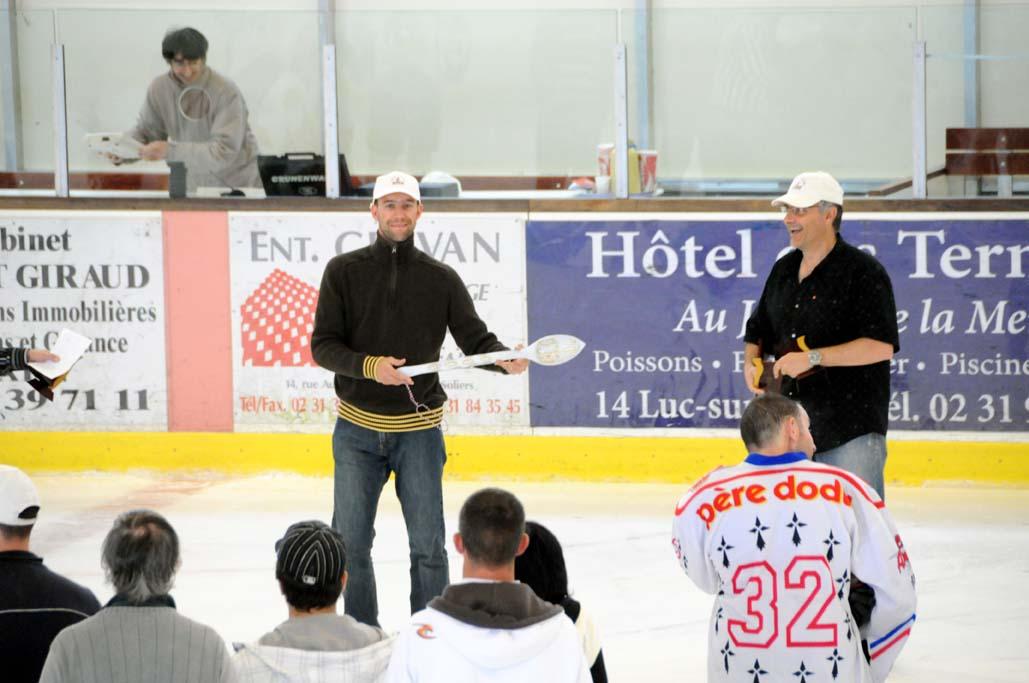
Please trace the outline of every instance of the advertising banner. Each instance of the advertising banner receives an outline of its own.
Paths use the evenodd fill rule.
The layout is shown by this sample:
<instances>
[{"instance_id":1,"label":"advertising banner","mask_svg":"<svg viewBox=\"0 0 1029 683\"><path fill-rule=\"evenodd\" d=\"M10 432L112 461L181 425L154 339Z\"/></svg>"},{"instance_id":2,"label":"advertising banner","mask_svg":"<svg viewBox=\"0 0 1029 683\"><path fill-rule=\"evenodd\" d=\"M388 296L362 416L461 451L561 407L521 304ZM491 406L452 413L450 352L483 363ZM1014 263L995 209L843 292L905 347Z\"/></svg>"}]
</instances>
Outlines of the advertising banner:
<instances>
[{"instance_id":1,"label":"advertising banner","mask_svg":"<svg viewBox=\"0 0 1029 683\"><path fill-rule=\"evenodd\" d=\"M31 388L20 371L0 378L0 429L41 430L136 430L161 431L167 428L167 397L161 217L157 212L0 212L0 344L6 347L50 347L64 327L92 339L92 345L54 392L52 403Z\"/></svg>"},{"instance_id":2,"label":"advertising banner","mask_svg":"<svg viewBox=\"0 0 1029 683\"><path fill-rule=\"evenodd\" d=\"M526 223L529 334L533 337L559 332L573 334L587 342L586 351L559 372L539 373L533 377L533 427L656 427L735 428L750 392L744 385L742 372L745 324L761 294L773 262L789 250L784 224L770 215L719 214L639 220L601 220L558 216ZM889 272L895 293L901 347L891 365L890 429L931 431L1028 432L1029 426L1029 221L1026 217L904 215L874 216L844 216L842 235L848 242L875 255Z\"/></svg>"},{"instance_id":3,"label":"advertising banner","mask_svg":"<svg viewBox=\"0 0 1029 683\"><path fill-rule=\"evenodd\" d=\"M237 431L328 431L336 419L333 374L315 364L311 356L310 339L323 269L331 257L369 245L376 237L376 224L368 213L230 213L235 421ZM416 247L455 269L462 278L481 318L505 345L526 344L524 269L524 215L504 214L424 214L415 231ZM448 371L440 376L449 398L444 426L450 432L498 431L528 426L528 385L525 377L510 377L480 369ZM449 333L440 356L445 359L463 357Z\"/></svg>"}]
</instances>

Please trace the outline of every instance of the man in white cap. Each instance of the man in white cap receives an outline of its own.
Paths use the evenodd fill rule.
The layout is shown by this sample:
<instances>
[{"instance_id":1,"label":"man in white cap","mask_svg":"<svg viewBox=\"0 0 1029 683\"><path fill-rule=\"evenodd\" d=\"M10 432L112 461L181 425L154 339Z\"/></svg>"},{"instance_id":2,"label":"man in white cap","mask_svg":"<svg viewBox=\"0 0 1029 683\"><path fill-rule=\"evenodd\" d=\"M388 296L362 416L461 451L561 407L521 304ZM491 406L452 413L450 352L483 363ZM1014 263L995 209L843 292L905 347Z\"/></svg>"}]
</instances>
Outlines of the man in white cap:
<instances>
[{"instance_id":1,"label":"man in white cap","mask_svg":"<svg viewBox=\"0 0 1029 683\"><path fill-rule=\"evenodd\" d=\"M371 557L375 514L383 486L393 472L409 538L412 613L420 610L449 583L442 501L442 474L446 455L441 428L446 394L436 373L411 378L397 370L403 366L437 361L448 329L463 353L471 355L507 349L479 318L465 286L456 271L415 248L413 234L423 210L417 179L406 173L394 171L376 178L370 212L379 226L374 244L333 258L327 263L322 279L311 344L314 361L334 373L339 413L332 440L335 471L333 526L341 533L348 551L349 574L344 603L345 613L364 623L378 627L376 586ZM485 369L516 374L526 370L527 360L502 361Z\"/></svg>"},{"instance_id":2,"label":"man in white cap","mask_svg":"<svg viewBox=\"0 0 1029 683\"><path fill-rule=\"evenodd\" d=\"M791 246L796 249L775 262L759 302L747 324L745 338L745 376L748 387L756 393L763 393L754 359L774 355L773 377L782 380L781 393L801 403L811 418L811 431L818 447L814 459L858 474L884 498L884 470L890 389L890 359L900 347L892 282L883 266L872 256L845 242L839 234L843 209L843 189L828 172L806 172L795 177L787 193L771 202L782 209Z\"/></svg>"},{"instance_id":3,"label":"man in white cap","mask_svg":"<svg viewBox=\"0 0 1029 683\"><path fill-rule=\"evenodd\" d=\"M76 623L97 612L101 606L91 591L53 572L44 565L41 558L29 551L29 541L40 507L38 492L29 477L19 469L8 465L0 465L0 588L0 659L3 669L2 680L14 683L38 681L52 641L62 629Z\"/></svg>"}]
</instances>

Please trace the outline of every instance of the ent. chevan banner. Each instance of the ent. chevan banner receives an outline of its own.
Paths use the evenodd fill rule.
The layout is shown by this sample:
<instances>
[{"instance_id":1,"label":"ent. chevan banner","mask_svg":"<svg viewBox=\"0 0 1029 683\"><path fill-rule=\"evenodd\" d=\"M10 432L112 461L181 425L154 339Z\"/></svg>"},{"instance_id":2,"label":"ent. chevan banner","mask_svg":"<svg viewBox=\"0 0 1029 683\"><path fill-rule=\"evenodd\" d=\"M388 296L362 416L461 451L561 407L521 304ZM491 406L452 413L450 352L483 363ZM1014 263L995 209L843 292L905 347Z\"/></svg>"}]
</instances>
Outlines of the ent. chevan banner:
<instances>
[{"instance_id":1,"label":"ent. chevan banner","mask_svg":"<svg viewBox=\"0 0 1029 683\"><path fill-rule=\"evenodd\" d=\"M168 427L161 216L156 212L52 212L3 212L0 217L0 342L4 347L50 348L64 327L91 338L93 344L56 389L52 403L29 386L20 371L0 378L0 429L45 430L137 430L162 431Z\"/></svg>"},{"instance_id":2,"label":"ent. chevan banner","mask_svg":"<svg viewBox=\"0 0 1029 683\"><path fill-rule=\"evenodd\" d=\"M533 427L636 427L734 428L750 395L742 376L744 329L774 261L789 250L782 222L765 215L723 215L599 220L593 217L556 215L525 224L530 337L560 332L577 335L588 343L585 352L559 372L534 373L532 384ZM891 365L890 429L942 432L1028 432L1029 424L1029 218L1020 216L894 214L882 218L845 215L842 234L847 241L875 255L889 271L895 293L901 347Z\"/></svg>"},{"instance_id":3,"label":"ent. chevan banner","mask_svg":"<svg viewBox=\"0 0 1029 683\"><path fill-rule=\"evenodd\" d=\"M375 239L376 226L370 215L350 213L230 213L230 244L235 423L237 431L326 431L336 418L332 373L316 365L311 357L310 338L323 270L331 257L368 245ZM464 281L482 320L508 346L525 342L524 215L425 214L419 221L415 235L416 247L454 268ZM528 426L528 386L525 377L512 377L475 369L446 372L440 379L449 397L444 427L452 432L497 431ZM448 333L440 357L457 358L462 354Z\"/></svg>"}]
</instances>

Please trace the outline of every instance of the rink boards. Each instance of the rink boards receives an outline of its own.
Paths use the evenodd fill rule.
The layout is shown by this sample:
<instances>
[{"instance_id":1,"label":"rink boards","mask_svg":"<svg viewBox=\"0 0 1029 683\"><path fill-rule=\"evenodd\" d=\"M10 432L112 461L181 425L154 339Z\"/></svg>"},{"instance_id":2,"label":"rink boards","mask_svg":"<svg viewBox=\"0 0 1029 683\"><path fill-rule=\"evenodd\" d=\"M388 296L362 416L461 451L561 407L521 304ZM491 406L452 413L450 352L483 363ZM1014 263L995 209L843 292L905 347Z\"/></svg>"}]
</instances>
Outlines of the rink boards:
<instances>
[{"instance_id":1,"label":"rink boards","mask_svg":"<svg viewBox=\"0 0 1029 683\"><path fill-rule=\"evenodd\" d=\"M335 416L331 374L313 364L308 344L321 274L330 257L370 243L376 226L365 212L0 212L0 327L4 345L47 345L63 326L96 340L49 404L17 377L0 382L3 458L30 469L214 469L239 472L281 469L310 473L330 473L329 433ZM416 246L458 270L484 321L509 346L554 333L576 334L588 344L571 363L510 377L470 369L441 376L447 392L448 475L456 478L503 477L679 482L741 457L735 426L748 397L740 369L743 326L773 263L787 245L778 214L427 213L419 223ZM1029 215L1014 213L856 213L845 216L844 238L880 258L894 282L902 346L893 363L888 480L910 483L940 480L1029 483ZM462 355L448 337L444 357Z\"/></svg>"}]
</instances>

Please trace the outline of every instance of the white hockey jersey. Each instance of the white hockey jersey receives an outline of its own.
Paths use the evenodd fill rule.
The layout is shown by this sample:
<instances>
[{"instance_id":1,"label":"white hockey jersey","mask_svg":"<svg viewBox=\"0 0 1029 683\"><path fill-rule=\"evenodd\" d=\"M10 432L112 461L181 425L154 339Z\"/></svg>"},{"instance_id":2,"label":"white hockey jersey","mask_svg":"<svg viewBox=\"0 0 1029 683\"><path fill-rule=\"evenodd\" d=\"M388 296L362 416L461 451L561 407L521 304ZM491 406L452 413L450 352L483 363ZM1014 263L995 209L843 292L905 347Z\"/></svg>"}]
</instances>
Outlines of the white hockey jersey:
<instances>
[{"instance_id":1,"label":"white hockey jersey","mask_svg":"<svg viewBox=\"0 0 1029 683\"><path fill-rule=\"evenodd\" d=\"M702 590L716 595L709 628L708 681L744 683L877 683L885 680L915 621L915 580L907 552L879 496L860 479L847 471L810 461L802 452L777 456L751 455L740 465L716 469L694 485L677 504L673 524L673 548L684 571ZM848 601L852 576L873 587L877 601L868 625L859 631L853 621ZM860 639L867 639L871 663L865 659Z\"/></svg>"}]
</instances>

